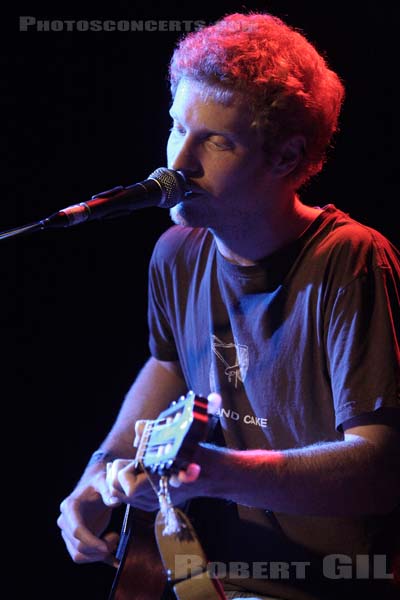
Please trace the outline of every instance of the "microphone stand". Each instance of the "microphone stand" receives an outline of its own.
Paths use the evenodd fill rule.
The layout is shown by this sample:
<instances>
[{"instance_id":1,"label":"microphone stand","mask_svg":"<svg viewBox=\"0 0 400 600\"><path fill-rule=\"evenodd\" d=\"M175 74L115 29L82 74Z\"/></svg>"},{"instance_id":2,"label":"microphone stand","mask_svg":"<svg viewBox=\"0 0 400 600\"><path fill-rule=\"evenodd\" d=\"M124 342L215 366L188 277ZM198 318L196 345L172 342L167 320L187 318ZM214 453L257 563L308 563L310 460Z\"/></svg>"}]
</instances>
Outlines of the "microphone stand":
<instances>
[{"instance_id":1,"label":"microphone stand","mask_svg":"<svg viewBox=\"0 0 400 600\"><path fill-rule=\"evenodd\" d=\"M25 234L52 228L67 227L74 224L73 220L66 215L62 215L63 211L59 211L59 213L55 213L49 217L40 221L1 232L0 233L0 241L7 238L19 235L23 235ZM104 199L106 200L112 197L124 189L122 186L118 186L92 196L92 199ZM108 218L115 218L121 215L115 214L117 215L108 216Z\"/></svg>"},{"instance_id":2,"label":"microphone stand","mask_svg":"<svg viewBox=\"0 0 400 600\"><path fill-rule=\"evenodd\" d=\"M95 195L91 200L68 206L37 222L5 231L0 233L0 240L15 236L51 228L63 228L89 221L93 219L114 218L128 215L134 210L147 207L156 207L169 208L175 205L182 196L190 195L192 191L187 188L186 181L182 173L162 167L157 169L145 180L126 187L118 186Z\"/></svg>"},{"instance_id":3,"label":"microphone stand","mask_svg":"<svg viewBox=\"0 0 400 600\"><path fill-rule=\"evenodd\" d=\"M32 233L36 231L42 230L44 229L44 225L42 221L19 227L2 232L0 232L0 241L7 238L28 233Z\"/></svg>"}]
</instances>

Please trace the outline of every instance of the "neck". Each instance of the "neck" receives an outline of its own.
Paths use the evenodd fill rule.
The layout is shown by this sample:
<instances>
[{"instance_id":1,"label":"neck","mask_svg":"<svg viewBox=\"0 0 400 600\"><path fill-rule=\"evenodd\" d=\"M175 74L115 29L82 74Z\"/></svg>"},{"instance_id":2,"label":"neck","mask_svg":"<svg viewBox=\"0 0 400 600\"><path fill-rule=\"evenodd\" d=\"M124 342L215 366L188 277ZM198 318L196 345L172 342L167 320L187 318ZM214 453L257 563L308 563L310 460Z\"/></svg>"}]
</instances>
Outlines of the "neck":
<instances>
[{"instance_id":1,"label":"neck","mask_svg":"<svg viewBox=\"0 0 400 600\"><path fill-rule=\"evenodd\" d=\"M273 253L299 238L320 213L321 209L311 207L303 204L295 193L285 202L281 202L271 209L264 211L260 216L249 215L249 223L242 222L237 228L230 227L225 231L211 229L216 241L219 252L229 261L240 265L247 266L251 265Z\"/></svg>"}]
</instances>

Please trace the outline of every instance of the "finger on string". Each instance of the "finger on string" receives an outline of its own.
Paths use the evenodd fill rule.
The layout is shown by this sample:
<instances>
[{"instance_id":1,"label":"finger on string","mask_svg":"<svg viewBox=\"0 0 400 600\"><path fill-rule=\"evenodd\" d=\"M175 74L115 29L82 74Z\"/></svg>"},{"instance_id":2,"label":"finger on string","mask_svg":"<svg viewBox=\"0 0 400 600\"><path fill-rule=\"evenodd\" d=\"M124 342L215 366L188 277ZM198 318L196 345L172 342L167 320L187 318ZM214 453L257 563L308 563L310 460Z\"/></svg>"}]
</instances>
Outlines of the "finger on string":
<instances>
[{"instance_id":1,"label":"finger on string","mask_svg":"<svg viewBox=\"0 0 400 600\"><path fill-rule=\"evenodd\" d=\"M146 425L147 421L147 420L140 419L136 421L135 426L135 436L133 444L134 447L138 447L140 440Z\"/></svg>"}]
</instances>

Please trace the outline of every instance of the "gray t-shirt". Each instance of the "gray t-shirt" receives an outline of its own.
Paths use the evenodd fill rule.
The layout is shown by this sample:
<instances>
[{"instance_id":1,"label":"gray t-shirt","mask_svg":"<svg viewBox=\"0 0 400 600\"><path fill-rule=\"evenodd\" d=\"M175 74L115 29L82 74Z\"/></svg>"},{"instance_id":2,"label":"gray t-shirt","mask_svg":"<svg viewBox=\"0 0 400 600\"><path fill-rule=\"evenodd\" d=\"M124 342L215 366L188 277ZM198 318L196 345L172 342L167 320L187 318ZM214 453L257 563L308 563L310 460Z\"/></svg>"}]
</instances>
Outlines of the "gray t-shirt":
<instances>
[{"instance_id":1,"label":"gray t-shirt","mask_svg":"<svg viewBox=\"0 0 400 600\"><path fill-rule=\"evenodd\" d=\"M259 448L279 450L302 447L315 443L343 439L342 424L355 418L373 415L377 419L399 415L399 325L400 263L398 250L378 232L355 221L329 204L299 239L253 266L245 267L230 263L220 254L209 230L172 226L157 242L150 265L149 298L150 351L159 360L179 360L188 388L205 397L213 390L221 393L223 401L219 414L223 443L229 448L246 449ZM270 515L264 511L233 506L219 515L214 530L219 532L208 545L211 555L223 554L226 564L238 559L250 562L280 560L289 564L337 553L352 557L370 552L371 546L370 528L365 520L291 515ZM291 598L314 597L298 595L310 587L299 575L298 567L288 577L264 577L236 578L232 585ZM323 572L323 584L337 583L336 579Z\"/></svg>"}]
</instances>

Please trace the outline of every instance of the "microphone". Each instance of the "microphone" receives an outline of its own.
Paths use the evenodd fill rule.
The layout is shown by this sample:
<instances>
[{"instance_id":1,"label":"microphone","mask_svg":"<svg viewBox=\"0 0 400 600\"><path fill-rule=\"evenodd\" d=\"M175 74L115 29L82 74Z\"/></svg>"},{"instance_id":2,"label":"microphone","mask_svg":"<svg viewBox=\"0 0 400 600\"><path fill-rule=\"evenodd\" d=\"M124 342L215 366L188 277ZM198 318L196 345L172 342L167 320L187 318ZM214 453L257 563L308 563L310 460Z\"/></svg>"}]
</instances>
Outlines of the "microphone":
<instances>
[{"instance_id":1,"label":"microphone","mask_svg":"<svg viewBox=\"0 0 400 600\"><path fill-rule=\"evenodd\" d=\"M184 177L180 172L161 167L150 174L147 179L127 187L119 186L93 196L91 200L69 206L54 213L48 217L40 221L35 226L41 229L67 227L91 220L107 217L118 217L127 215L138 209L149 207L169 208L174 206L185 196L188 191Z\"/></svg>"}]
</instances>

